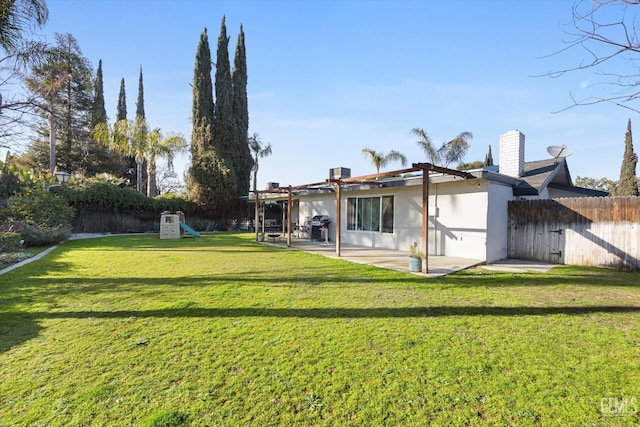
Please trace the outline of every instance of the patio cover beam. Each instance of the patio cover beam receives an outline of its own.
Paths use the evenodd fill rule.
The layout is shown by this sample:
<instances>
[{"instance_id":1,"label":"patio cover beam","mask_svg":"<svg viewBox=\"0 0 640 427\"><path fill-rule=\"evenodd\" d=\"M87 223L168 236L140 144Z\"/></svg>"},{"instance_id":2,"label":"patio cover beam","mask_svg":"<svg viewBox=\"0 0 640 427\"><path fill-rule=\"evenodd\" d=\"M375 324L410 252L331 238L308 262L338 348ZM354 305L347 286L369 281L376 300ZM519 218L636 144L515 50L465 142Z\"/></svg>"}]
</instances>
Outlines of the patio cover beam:
<instances>
[{"instance_id":1,"label":"patio cover beam","mask_svg":"<svg viewBox=\"0 0 640 427\"><path fill-rule=\"evenodd\" d=\"M422 234L421 249L425 256L422 266L422 272L426 274L428 271L428 240L429 196L429 176L430 172L434 172L461 177L466 179L475 177L467 172L436 166L430 163L413 163L412 167L423 171L422 179Z\"/></svg>"},{"instance_id":2,"label":"patio cover beam","mask_svg":"<svg viewBox=\"0 0 640 427\"><path fill-rule=\"evenodd\" d=\"M260 194L287 193L287 219L289 223L287 227L287 246L291 247L291 214L292 194L294 190L315 189L329 189L335 185L336 199L336 256L341 257L341 208L342 184L374 184L376 179L391 177L414 172L422 171L422 239L421 250L426 254L422 267L422 273L428 273L428 223L429 211L428 207L429 191L429 174L432 172L461 177L465 179L476 178L472 174L444 167L436 166L430 163L413 163L411 168L366 175L350 178L330 179L320 182L296 186L280 187L269 190L258 190L254 191L256 202L255 216L256 220L256 241L258 238L257 221L259 209Z\"/></svg>"},{"instance_id":3,"label":"patio cover beam","mask_svg":"<svg viewBox=\"0 0 640 427\"><path fill-rule=\"evenodd\" d=\"M292 194L292 188L290 184L288 188L287 209L287 247L291 247L291 240L292 236L291 229L291 216Z\"/></svg>"}]
</instances>

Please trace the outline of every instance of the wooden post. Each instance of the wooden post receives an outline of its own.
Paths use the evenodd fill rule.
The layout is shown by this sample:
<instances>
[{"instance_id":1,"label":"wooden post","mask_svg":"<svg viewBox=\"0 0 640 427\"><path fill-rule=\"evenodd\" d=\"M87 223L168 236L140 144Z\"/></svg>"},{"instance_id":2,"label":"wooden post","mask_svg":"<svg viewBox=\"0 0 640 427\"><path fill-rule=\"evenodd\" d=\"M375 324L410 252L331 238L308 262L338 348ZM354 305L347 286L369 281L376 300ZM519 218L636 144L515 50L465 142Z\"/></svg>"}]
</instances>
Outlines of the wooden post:
<instances>
[{"instance_id":1,"label":"wooden post","mask_svg":"<svg viewBox=\"0 0 640 427\"><path fill-rule=\"evenodd\" d=\"M287 210L287 247L291 247L291 240L292 236L291 229L291 216L292 194L292 187L290 184L288 188Z\"/></svg>"},{"instance_id":2,"label":"wooden post","mask_svg":"<svg viewBox=\"0 0 640 427\"><path fill-rule=\"evenodd\" d=\"M260 203L259 197L259 193L258 191L254 191L255 197L255 209L254 220L255 236L255 240L258 241L258 237L259 231L258 226L259 228L259 220L258 222L259 216L259 201Z\"/></svg>"},{"instance_id":3,"label":"wooden post","mask_svg":"<svg viewBox=\"0 0 640 427\"><path fill-rule=\"evenodd\" d=\"M336 241L336 256L341 257L341 183L339 180L336 184L336 231L335 235Z\"/></svg>"},{"instance_id":4,"label":"wooden post","mask_svg":"<svg viewBox=\"0 0 640 427\"><path fill-rule=\"evenodd\" d=\"M422 267L422 273L428 273L428 225L429 207L428 209L429 201L429 172L427 169L423 169L422 185L423 189L422 194L422 248L421 248L425 255L425 258Z\"/></svg>"}]
</instances>

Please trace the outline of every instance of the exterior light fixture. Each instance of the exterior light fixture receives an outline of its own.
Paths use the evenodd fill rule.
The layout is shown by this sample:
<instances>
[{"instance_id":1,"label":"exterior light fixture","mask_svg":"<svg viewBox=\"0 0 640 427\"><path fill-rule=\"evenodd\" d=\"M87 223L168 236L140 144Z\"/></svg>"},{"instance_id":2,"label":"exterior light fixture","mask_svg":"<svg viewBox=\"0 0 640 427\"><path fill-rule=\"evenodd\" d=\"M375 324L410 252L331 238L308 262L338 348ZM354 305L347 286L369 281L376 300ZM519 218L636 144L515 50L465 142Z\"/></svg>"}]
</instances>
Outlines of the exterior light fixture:
<instances>
[{"instance_id":1,"label":"exterior light fixture","mask_svg":"<svg viewBox=\"0 0 640 427\"><path fill-rule=\"evenodd\" d=\"M69 181L71 174L63 171L56 171L54 174L56 179L60 185L64 184Z\"/></svg>"},{"instance_id":2,"label":"exterior light fixture","mask_svg":"<svg viewBox=\"0 0 640 427\"><path fill-rule=\"evenodd\" d=\"M67 172L61 171L55 171L54 175L58 183L56 184L52 184L45 187L48 193L50 189L54 187L59 187L63 185L68 182L71 176L71 174Z\"/></svg>"}]
</instances>

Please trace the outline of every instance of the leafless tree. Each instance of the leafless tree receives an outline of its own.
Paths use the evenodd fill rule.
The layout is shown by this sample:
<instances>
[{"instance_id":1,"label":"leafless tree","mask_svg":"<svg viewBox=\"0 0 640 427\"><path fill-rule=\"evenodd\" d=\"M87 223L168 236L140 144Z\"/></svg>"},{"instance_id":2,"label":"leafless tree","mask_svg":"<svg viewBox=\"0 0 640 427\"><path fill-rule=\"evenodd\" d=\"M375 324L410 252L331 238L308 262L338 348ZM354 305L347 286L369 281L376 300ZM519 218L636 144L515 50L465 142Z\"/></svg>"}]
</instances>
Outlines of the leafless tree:
<instances>
[{"instance_id":1,"label":"leafless tree","mask_svg":"<svg viewBox=\"0 0 640 427\"><path fill-rule=\"evenodd\" d=\"M635 100L640 97L640 68L637 63L640 59L640 41L638 34L640 23L638 16L640 9L640 0L580 0L573 3L571 21L564 30L566 37L564 41L566 46L550 56L557 55L571 50L582 49L587 55L578 65L560 70L552 71L543 75L556 78L572 72L592 69L601 81L587 87L593 89L596 85L607 89L601 94L592 93L583 96L573 92L569 93L573 104L560 111L577 106L591 105L601 103L610 103L640 113L640 108L633 106ZM629 72L609 71L616 69L619 63Z\"/></svg>"},{"instance_id":2,"label":"leafless tree","mask_svg":"<svg viewBox=\"0 0 640 427\"><path fill-rule=\"evenodd\" d=\"M45 43L37 42L29 42L18 52L9 54L5 56L0 55L0 147L9 148L18 143L17 138L23 134L23 126L29 122L28 118L36 106L36 95L25 87L24 83L29 66L37 63L45 58L47 47Z\"/></svg>"},{"instance_id":3,"label":"leafless tree","mask_svg":"<svg viewBox=\"0 0 640 427\"><path fill-rule=\"evenodd\" d=\"M181 195L186 194L186 187L184 182L179 179L177 174L175 170L171 168L165 166L163 167L159 167L157 171L157 184L158 190L160 194L171 193L175 193Z\"/></svg>"}]
</instances>

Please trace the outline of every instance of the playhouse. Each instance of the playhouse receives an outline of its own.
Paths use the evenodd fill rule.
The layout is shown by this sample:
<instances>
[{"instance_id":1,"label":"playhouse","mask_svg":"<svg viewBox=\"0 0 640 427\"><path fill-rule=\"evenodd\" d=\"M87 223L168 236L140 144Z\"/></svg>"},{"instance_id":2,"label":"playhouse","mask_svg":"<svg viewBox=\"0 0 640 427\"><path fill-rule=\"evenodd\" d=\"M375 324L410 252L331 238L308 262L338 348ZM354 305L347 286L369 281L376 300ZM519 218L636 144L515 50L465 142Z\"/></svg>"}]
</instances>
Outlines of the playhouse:
<instances>
[{"instance_id":1,"label":"playhouse","mask_svg":"<svg viewBox=\"0 0 640 427\"><path fill-rule=\"evenodd\" d=\"M161 239L176 239L184 237L184 233L186 232L196 237L200 237L200 234L194 230L185 223L185 216L183 212L179 211L173 213L166 211L161 213L159 237Z\"/></svg>"}]
</instances>

